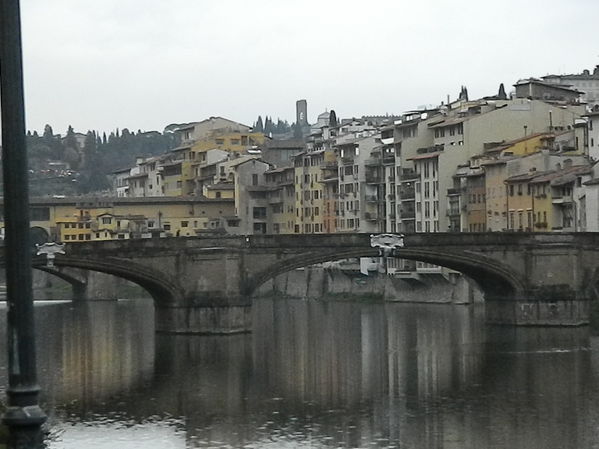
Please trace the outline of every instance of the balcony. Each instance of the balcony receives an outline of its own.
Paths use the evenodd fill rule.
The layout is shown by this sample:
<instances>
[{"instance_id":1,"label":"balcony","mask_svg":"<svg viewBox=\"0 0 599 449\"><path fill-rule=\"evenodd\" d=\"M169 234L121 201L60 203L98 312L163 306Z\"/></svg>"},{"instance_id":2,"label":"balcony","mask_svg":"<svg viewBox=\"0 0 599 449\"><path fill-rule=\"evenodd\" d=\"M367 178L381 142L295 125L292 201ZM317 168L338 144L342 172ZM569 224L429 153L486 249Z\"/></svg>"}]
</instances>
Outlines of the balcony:
<instances>
[{"instance_id":1,"label":"balcony","mask_svg":"<svg viewBox=\"0 0 599 449\"><path fill-rule=\"evenodd\" d=\"M276 194L278 195L273 195L269 197L269 204L274 204L283 202L283 198L281 194Z\"/></svg>"},{"instance_id":2,"label":"balcony","mask_svg":"<svg viewBox=\"0 0 599 449\"><path fill-rule=\"evenodd\" d=\"M378 218L376 213L367 212L364 214L364 218L369 221L378 221Z\"/></svg>"},{"instance_id":3,"label":"balcony","mask_svg":"<svg viewBox=\"0 0 599 449\"><path fill-rule=\"evenodd\" d=\"M395 162L395 156L391 155L388 155L383 157L383 164L386 165L393 165Z\"/></svg>"},{"instance_id":4,"label":"balcony","mask_svg":"<svg viewBox=\"0 0 599 449\"><path fill-rule=\"evenodd\" d=\"M420 177L419 176L414 170L408 169L403 169L401 176L401 180L404 181L409 181L416 180Z\"/></svg>"},{"instance_id":5,"label":"balcony","mask_svg":"<svg viewBox=\"0 0 599 449\"><path fill-rule=\"evenodd\" d=\"M448 189L447 190L447 195L449 196L460 195L466 189L460 188L450 188Z\"/></svg>"},{"instance_id":6,"label":"balcony","mask_svg":"<svg viewBox=\"0 0 599 449\"><path fill-rule=\"evenodd\" d=\"M415 218L415 209L413 208L400 208L400 214L401 218Z\"/></svg>"},{"instance_id":7,"label":"balcony","mask_svg":"<svg viewBox=\"0 0 599 449\"><path fill-rule=\"evenodd\" d=\"M400 190L399 196L401 200L414 200L415 198L415 190L413 189L404 189Z\"/></svg>"},{"instance_id":8,"label":"balcony","mask_svg":"<svg viewBox=\"0 0 599 449\"><path fill-rule=\"evenodd\" d=\"M548 223L546 222L537 222L534 224L535 228L546 228L548 227Z\"/></svg>"},{"instance_id":9,"label":"balcony","mask_svg":"<svg viewBox=\"0 0 599 449\"><path fill-rule=\"evenodd\" d=\"M377 173L367 172L365 178L365 182L371 184L375 184L382 183L382 177Z\"/></svg>"},{"instance_id":10,"label":"balcony","mask_svg":"<svg viewBox=\"0 0 599 449\"><path fill-rule=\"evenodd\" d=\"M369 202L378 202L378 197L375 195L366 195L365 198L366 201Z\"/></svg>"},{"instance_id":11,"label":"balcony","mask_svg":"<svg viewBox=\"0 0 599 449\"><path fill-rule=\"evenodd\" d=\"M573 203L573 198L570 196L553 196L552 199L552 204L560 205L561 204L569 204Z\"/></svg>"}]
</instances>

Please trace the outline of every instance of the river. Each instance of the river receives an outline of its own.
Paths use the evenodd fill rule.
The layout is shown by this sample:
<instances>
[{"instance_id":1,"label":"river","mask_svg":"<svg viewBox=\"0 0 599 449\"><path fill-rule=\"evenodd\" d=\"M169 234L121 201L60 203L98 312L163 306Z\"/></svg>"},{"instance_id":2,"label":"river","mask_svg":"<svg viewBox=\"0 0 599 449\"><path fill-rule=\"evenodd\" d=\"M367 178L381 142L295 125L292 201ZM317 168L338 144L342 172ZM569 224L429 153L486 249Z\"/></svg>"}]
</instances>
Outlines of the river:
<instances>
[{"instance_id":1,"label":"river","mask_svg":"<svg viewBox=\"0 0 599 449\"><path fill-rule=\"evenodd\" d=\"M63 302L37 303L38 365L44 411L48 414L48 448L298 448L501 448L552 449L599 447L599 338L590 336L588 328L560 329L486 327L481 306L420 305L263 299L255 302L253 333L221 337L155 335L153 329L153 305L147 300L78 303ZM6 385L5 335L0 335L2 385Z\"/></svg>"}]
</instances>

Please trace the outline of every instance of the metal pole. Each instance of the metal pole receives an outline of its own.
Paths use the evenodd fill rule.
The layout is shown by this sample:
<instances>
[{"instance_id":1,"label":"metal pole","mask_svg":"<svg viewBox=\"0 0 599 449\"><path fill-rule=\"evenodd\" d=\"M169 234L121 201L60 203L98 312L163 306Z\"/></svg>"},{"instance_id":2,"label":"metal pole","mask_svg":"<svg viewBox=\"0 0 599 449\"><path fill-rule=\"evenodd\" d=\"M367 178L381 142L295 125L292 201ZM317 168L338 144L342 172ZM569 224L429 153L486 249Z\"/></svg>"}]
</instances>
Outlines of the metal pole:
<instances>
[{"instance_id":1,"label":"metal pole","mask_svg":"<svg viewBox=\"0 0 599 449\"><path fill-rule=\"evenodd\" d=\"M8 406L3 420L9 429L9 448L40 448L42 444L41 426L46 418L38 403L39 387L37 383L32 287L31 259L26 145L20 20L19 0L0 0L0 97L2 124L2 149L5 220L5 246L7 298Z\"/></svg>"}]
</instances>

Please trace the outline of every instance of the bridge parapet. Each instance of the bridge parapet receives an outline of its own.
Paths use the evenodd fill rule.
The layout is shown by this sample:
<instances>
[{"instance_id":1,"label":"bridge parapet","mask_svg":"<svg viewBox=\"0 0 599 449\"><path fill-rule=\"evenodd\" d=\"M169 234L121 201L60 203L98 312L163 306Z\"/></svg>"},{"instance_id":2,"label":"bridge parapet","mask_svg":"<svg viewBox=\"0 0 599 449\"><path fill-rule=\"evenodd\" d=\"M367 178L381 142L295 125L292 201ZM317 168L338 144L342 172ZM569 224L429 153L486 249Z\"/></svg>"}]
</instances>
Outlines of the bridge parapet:
<instances>
[{"instance_id":1,"label":"bridge parapet","mask_svg":"<svg viewBox=\"0 0 599 449\"><path fill-rule=\"evenodd\" d=\"M247 330L249 326L251 296L258 286L272 277L297 268L328 261L358 257L378 257L378 249L371 247L371 234L339 234L227 236L204 238L170 238L71 243L66 245L66 255L56 255L55 265L98 271L116 275L140 284L150 292L156 301L158 329L182 332L219 332ZM462 272L477 282L485 293L489 321L505 324L582 324L588 321L588 301L599 289L599 233L415 233L403 235L403 247L396 249L398 257L440 265ZM39 258L34 260L35 264L46 263Z\"/></svg>"}]
</instances>

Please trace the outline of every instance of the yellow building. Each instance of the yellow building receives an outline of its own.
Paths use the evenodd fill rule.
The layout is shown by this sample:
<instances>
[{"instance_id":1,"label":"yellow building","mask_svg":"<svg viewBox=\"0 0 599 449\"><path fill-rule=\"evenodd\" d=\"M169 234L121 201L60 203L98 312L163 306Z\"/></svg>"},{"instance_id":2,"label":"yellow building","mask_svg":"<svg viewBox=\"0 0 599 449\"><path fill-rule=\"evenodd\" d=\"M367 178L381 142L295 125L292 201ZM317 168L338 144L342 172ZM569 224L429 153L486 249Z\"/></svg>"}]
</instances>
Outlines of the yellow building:
<instances>
[{"instance_id":1,"label":"yellow building","mask_svg":"<svg viewBox=\"0 0 599 449\"><path fill-rule=\"evenodd\" d=\"M542 149L551 148L555 140L556 136L554 133L538 133L509 141L500 143L486 150L485 154L489 156L496 155L504 155L523 156L537 152Z\"/></svg>"},{"instance_id":2,"label":"yellow building","mask_svg":"<svg viewBox=\"0 0 599 449\"><path fill-rule=\"evenodd\" d=\"M203 186L203 196L209 199L230 199L234 200L235 190L234 182L229 183L208 184Z\"/></svg>"},{"instance_id":3,"label":"yellow building","mask_svg":"<svg viewBox=\"0 0 599 449\"><path fill-rule=\"evenodd\" d=\"M533 170L525 174L513 176L505 180L507 191L507 229L511 231L542 232L546 232L552 230L552 216L551 218L552 205L550 183L550 175L555 172L538 172Z\"/></svg>"},{"instance_id":4,"label":"yellow building","mask_svg":"<svg viewBox=\"0 0 599 449\"><path fill-rule=\"evenodd\" d=\"M263 133L255 132L229 132L216 130L208 136L194 142L192 146L192 152L199 153L214 149L218 149L227 151L240 153L250 150L263 144L267 138ZM193 155L193 157L199 160L199 155Z\"/></svg>"},{"instance_id":5,"label":"yellow building","mask_svg":"<svg viewBox=\"0 0 599 449\"><path fill-rule=\"evenodd\" d=\"M294 233L295 229L295 184L294 186L295 171L294 167L281 167L283 168L272 169L265 172L264 175L266 183L269 188L268 193L268 198L271 211L271 230L273 234L289 234Z\"/></svg>"},{"instance_id":6,"label":"yellow building","mask_svg":"<svg viewBox=\"0 0 599 449\"><path fill-rule=\"evenodd\" d=\"M48 241L75 242L102 240L175 236L195 236L205 232L213 231L225 217L234 215L234 200L230 198L216 198L212 199L188 197L106 198L78 198L44 198L31 200L31 226L46 234ZM4 229L3 216L0 225Z\"/></svg>"},{"instance_id":7,"label":"yellow building","mask_svg":"<svg viewBox=\"0 0 599 449\"><path fill-rule=\"evenodd\" d=\"M294 230L295 233L321 233L325 231L323 220L324 218L324 205L322 177L322 168L325 158L323 149L319 151L300 153L294 157L295 177L295 213L296 211Z\"/></svg>"}]
</instances>

